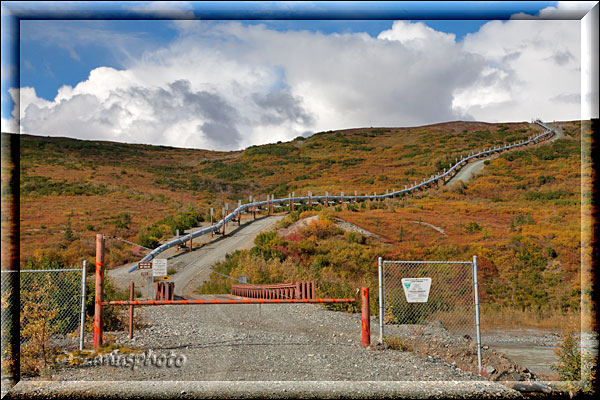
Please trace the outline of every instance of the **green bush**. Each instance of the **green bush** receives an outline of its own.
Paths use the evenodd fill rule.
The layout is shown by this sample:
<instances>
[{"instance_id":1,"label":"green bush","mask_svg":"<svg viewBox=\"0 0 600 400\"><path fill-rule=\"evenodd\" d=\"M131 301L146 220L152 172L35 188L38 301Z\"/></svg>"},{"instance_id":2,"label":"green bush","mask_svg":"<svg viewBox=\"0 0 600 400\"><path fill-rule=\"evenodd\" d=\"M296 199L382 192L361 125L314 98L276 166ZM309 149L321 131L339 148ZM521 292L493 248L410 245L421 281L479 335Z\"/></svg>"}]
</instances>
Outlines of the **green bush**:
<instances>
[{"instance_id":1,"label":"green bush","mask_svg":"<svg viewBox=\"0 0 600 400\"><path fill-rule=\"evenodd\" d=\"M550 366L553 370L557 371L561 380L574 381L581 381L581 353L579 347L579 340L573 332L567 331L563 338L562 343L555 349L555 353L558 357L559 361L557 365Z\"/></svg>"},{"instance_id":2,"label":"green bush","mask_svg":"<svg viewBox=\"0 0 600 400\"><path fill-rule=\"evenodd\" d=\"M254 146L249 147L245 150L245 154L249 156L261 155L278 156L278 157L285 156L291 153L298 152L298 150L295 146L286 144L266 144L268 145Z\"/></svg>"},{"instance_id":3,"label":"green bush","mask_svg":"<svg viewBox=\"0 0 600 400\"><path fill-rule=\"evenodd\" d=\"M109 306L105 306L103 313L103 325L105 331L120 331L124 329L123 321L119 317L119 307ZM117 288L113 283L111 278L105 273L104 284L104 301L118 301L129 300L129 291ZM85 307L87 316L93 318L95 311L95 278L92 276L91 278L86 280L86 298ZM79 318L79 314L77 314L77 318Z\"/></svg>"},{"instance_id":4,"label":"green bush","mask_svg":"<svg viewBox=\"0 0 600 400\"><path fill-rule=\"evenodd\" d=\"M400 288L389 289L389 298L397 299L393 304L389 304L386 316L386 323L393 324L421 324L426 321L428 317L438 310L447 311L449 307L448 304L437 298L430 296L427 302L421 303L409 303L405 301L404 289Z\"/></svg>"},{"instance_id":5,"label":"green bush","mask_svg":"<svg viewBox=\"0 0 600 400\"><path fill-rule=\"evenodd\" d=\"M114 221L113 222L116 227L120 229L128 229L131 221L131 215L127 213L121 213L116 216Z\"/></svg>"},{"instance_id":6,"label":"green bush","mask_svg":"<svg viewBox=\"0 0 600 400\"><path fill-rule=\"evenodd\" d=\"M562 199L572 197L574 193L560 189L553 191L545 192L541 192L529 191L525 193L525 199L531 201L544 201Z\"/></svg>"},{"instance_id":7,"label":"green bush","mask_svg":"<svg viewBox=\"0 0 600 400\"><path fill-rule=\"evenodd\" d=\"M94 185L88 182L67 182L66 180L58 181L51 181L50 178L42 176L21 176L20 191L21 196L46 196L54 194L57 195L83 195L87 196L96 195L100 195L108 193L108 190L104 184Z\"/></svg>"},{"instance_id":8,"label":"green bush","mask_svg":"<svg viewBox=\"0 0 600 400\"><path fill-rule=\"evenodd\" d=\"M478 224L476 222L470 221L472 222L467 223L464 227L467 233L472 233L476 231L481 231L482 229L482 227Z\"/></svg>"}]
</instances>

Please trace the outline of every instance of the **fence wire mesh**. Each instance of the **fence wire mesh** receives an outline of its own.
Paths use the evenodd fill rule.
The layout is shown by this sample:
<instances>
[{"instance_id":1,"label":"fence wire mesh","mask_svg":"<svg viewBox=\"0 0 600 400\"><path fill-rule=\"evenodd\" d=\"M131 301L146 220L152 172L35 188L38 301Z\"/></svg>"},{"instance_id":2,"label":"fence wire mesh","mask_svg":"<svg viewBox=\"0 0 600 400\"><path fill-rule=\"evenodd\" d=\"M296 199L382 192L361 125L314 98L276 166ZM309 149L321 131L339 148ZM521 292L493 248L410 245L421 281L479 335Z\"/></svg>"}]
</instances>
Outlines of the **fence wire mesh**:
<instances>
[{"instance_id":1,"label":"fence wire mesh","mask_svg":"<svg viewBox=\"0 0 600 400\"><path fill-rule=\"evenodd\" d=\"M384 300L383 323L387 325L418 325L440 323L447 331L462 335L466 334L473 335L475 331L475 320L473 274L473 262L430 262L408 261L383 261L383 292ZM410 292L417 284L421 286L421 297L427 297L418 300L418 290ZM429 290L428 297L425 293L429 284Z\"/></svg>"},{"instance_id":2,"label":"fence wire mesh","mask_svg":"<svg viewBox=\"0 0 600 400\"><path fill-rule=\"evenodd\" d=\"M2 271L2 283L1 287L3 303L11 295L12 289L9 285L10 280L6 278L8 273L19 273L20 281L20 334L21 352L35 351L42 346L50 345L61 350L73 350L77 348L79 341L79 333L81 325L82 279L82 269L57 269L55 270L23 270L16 272ZM8 319L2 318L2 332L9 328L6 325Z\"/></svg>"}]
</instances>

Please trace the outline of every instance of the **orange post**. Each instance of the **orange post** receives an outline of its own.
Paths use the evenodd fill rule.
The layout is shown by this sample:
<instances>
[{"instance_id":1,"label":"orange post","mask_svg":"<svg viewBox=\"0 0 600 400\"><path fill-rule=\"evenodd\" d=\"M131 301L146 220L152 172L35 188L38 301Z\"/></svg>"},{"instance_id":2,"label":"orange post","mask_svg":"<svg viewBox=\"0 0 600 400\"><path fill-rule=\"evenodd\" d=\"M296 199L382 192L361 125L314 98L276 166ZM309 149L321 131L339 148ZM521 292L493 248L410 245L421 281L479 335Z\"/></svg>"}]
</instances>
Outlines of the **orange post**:
<instances>
[{"instance_id":1,"label":"orange post","mask_svg":"<svg viewBox=\"0 0 600 400\"><path fill-rule=\"evenodd\" d=\"M133 329L134 309L134 305L130 305L129 308L129 339L133 339ZM130 282L130 301L134 301L134 282Z\"/></svg>"},{"instance_id":2,"label":"orange post","mask_svg":"<svg viewBox=\"0 0 600 400\"><path fill-rule=\"evenodd\" d=\"M369 288L361 288L362 312L362 346L370 346L370 319L369 296Z\"/></svg>"},{"instance_id":3,"label":"orange post","mask_svg":"<svg viewBox=\"0 0 600 400\"><path fill-rule=\"evenodd\" d=\"M95 303L94 326L94 349L96 349L103 344L103 308L102 303L104 300L103 296L104 290L104 236L101 234L96 234L96 270L95 293Z\"/></svg>"}]
</instances>

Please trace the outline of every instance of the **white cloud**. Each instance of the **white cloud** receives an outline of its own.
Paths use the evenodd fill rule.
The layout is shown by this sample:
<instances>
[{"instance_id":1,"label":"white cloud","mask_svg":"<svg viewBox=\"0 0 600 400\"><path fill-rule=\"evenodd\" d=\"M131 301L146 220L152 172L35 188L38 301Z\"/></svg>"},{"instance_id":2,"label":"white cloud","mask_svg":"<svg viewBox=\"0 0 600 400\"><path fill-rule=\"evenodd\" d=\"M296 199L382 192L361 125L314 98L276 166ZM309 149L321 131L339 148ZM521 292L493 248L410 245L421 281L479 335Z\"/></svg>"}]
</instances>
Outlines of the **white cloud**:
<instances>
[{"instance_id":1,"label":"white cloud","mask_svg":"<svg viewBox=\"0 0 600 400\"><path fill-rule=\"evenodd\" d=\"M454 107L472 115L477 119L493 121L504 121L527 120L536 116L552 120L579 119L579 104L568 100L580 95L580 22L576 20L549 21L545 20L512 20L510 21L493 21L486 24L477 32L466 36L463 43L463 49L468 52L482 55L488 64L490 72L476 78L472 87L456 92Z\"/></svg>"},{"instance_id":2,"label":"white cloud","mask_svg":"<svg viewBox=\"0 0 600 400\"><path fill-rule=\"evenodd\" d=\"M146 52L121 70L105 67L94 69L86 80L73 87L63 85L53 102L39 99L32 88L21 89L21 129L27 133L229 150L280 140L289 140L310 131L376 126L408 126L460 119L496 121L528 120L534 116L550 119L577 119L580 105L572 101L579 92L579 21L494 21L457 43L454 35L436 31L422 23L398 21L375 39L366 34L326 34L303 31L278 32L261 25L245 26L240 23L222 23L199 21L177 21L180 36L167 46Z\"/></svg>"},{"instance_id":3,"label":"white cloud","mask_svg":"<svg viewBox=\"0 0 600 400\"><path fill-rule=\"evenodd\" d=\"M193 7L191 3L184 1L156 1L141 5L128 7L129 9L137 13L150 15L156 17L177 19L182 18L193 18L194 14Z\"/></svg>"},{"instance_id":4,"label":"white cloud","mask_svg":"<svg viewBox=\"0 0 600 400\"><path fill-rule=\"evenodd\" d=\"M396 40L407 46L415 48L426 49L430 51L435 51L432 47L436 45L440 47L453 46L455 43L455 35L436 31L421 22L413 23L406 21L394 21L392 29L381 32L378 36L379 39Z\"/></svg>"},{"instance_id":5,"label":"white cloud","mask_svg":"<svg viewBox=\"0 0 600 400\"><path fill-rule=\"evenodd\" d=\"M1 132L17 133L19 132L18 125L14 119L12 118L1 118Z\"/></svg>"},{"instance_id":6,"label":"white cloud","mask_svg":"<svg viewBox=\"0 0 600 400\"><path fill-rule=\"evenodd\" d=\"M597 1L558 1L556 6L550 6L541 10L537 15L533 16L523 13L519 13L511 16L511 19L530 19L533 17L541 19L581 19L592 9L594 5L598 3Z\"/></svg>"}]
</instances>

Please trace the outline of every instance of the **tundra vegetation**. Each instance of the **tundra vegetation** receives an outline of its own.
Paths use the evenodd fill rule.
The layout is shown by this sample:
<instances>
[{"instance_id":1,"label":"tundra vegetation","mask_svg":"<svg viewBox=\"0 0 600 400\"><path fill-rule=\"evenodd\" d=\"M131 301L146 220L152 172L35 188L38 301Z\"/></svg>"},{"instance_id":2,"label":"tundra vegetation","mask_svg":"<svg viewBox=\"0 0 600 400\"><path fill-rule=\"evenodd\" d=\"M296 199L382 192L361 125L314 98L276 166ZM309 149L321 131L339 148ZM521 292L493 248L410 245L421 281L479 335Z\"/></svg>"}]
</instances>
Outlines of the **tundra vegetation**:
<instances>
[{"instance_id":1,"label":"tundra vegetation","mask_svg":"<svg viewBox=\"0 0 600 400\"><path fill-rule=\"evenodd\" d=\"M290 193L345 194L385 193L386 189L400 189L448 167L457 159L474 151L524 139L543 130L530 123L491 124L476 122L454 122L412 128L367 128L322 132L288 142L251 147L243 151L223 152L21 135L20 173L21 263L34 266L49 257L58 257L64 265L80 264L85 258L93 265L96 233L117 236L151 248L173 236L177 229L187 229L210 219L211 206L217 219L225 202L233 209L240 199L245 203L250 196L263 201L267 193L284 198ZM332 297L354 296L357 287L368 286L377 294L376 258L428 260L469 259L476 254L479 258L483 326L522 324L544 327L561 326L567 318L579 316L581 295L588 306L592 292L581 290L590 272L581 270L581 258L591 251L581 247L581 217L581 204L591 204L591 192L579 190L591 177L582 169L581 146L591 142L591 132L582 138L580 122L560 122L566 137L552 143L506 153L488 162L483 170L467 183L443 186L400 199L333 206L320 211L319 220L284 237L268 232L258 236L255 249L233 253L215 269L226 274L246 274L251 283L269 283L309 279L317 280L318 295ZM120 241L108 240L106 262L108 268L139 259L141 250ZM338 217L379 235L377 239L339 230L334 221ZM227 291L229 283L215 276L200 290L206 293ZM299 211L286 217L287 224L303 217Z\"/></svg>"}]
</instances>

